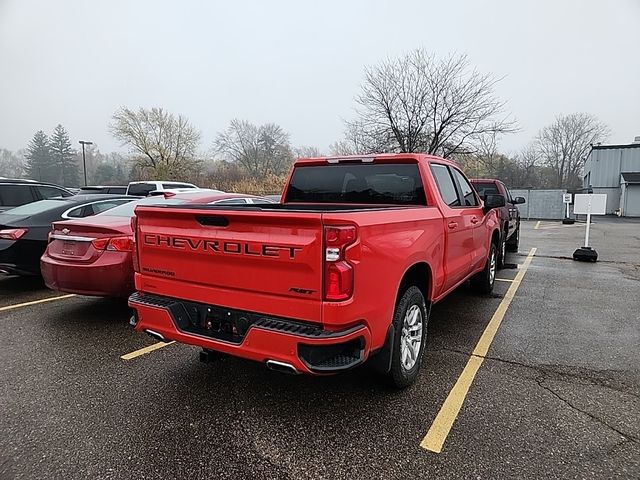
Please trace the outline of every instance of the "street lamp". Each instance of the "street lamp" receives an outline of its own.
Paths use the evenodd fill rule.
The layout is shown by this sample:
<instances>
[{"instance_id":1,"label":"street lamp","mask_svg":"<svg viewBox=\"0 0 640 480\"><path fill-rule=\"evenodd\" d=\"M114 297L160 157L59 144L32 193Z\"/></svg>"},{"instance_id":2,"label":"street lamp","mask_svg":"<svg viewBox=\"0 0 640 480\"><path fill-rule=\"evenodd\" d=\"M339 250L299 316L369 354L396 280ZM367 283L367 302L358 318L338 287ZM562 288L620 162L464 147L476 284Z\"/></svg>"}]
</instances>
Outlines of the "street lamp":
<instances>
[{"instance_id":1,"label":"street lamp","mask_svg":"<svg viewBox=\"0 0 640 480\"><path fill-rule=\"evenodd\" d=\"M87 185L87 173L86 168L85 149L85 145L92 145L93 143L94 142L86 141L82 141L82 140L78 142L82 145L83 169L84 177L84 183L86 187Z\"/></svg>"}]
</instances>

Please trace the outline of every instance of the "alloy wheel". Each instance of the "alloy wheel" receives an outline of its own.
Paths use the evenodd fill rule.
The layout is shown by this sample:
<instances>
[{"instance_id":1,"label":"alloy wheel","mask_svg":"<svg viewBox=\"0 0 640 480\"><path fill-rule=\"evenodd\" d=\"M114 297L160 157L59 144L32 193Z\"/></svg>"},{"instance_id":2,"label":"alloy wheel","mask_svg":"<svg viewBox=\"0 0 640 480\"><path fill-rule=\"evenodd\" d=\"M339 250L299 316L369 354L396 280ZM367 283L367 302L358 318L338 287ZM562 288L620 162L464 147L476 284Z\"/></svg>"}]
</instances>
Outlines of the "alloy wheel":
<instances>
[{"instance_id":1,"label":"alloy wheel","mask_svg":"<svg viewBox=\"0 0 640 480\"><path fill-rule=\"evenodd\" d=\"M418 359L420 353L422 341L423 319L422 311L419 305L413 304L407 311L404 318L401 335L400 344L400 358L403 368L407 371L411 370L415 365Z\"/></svg>"}]
</instances>

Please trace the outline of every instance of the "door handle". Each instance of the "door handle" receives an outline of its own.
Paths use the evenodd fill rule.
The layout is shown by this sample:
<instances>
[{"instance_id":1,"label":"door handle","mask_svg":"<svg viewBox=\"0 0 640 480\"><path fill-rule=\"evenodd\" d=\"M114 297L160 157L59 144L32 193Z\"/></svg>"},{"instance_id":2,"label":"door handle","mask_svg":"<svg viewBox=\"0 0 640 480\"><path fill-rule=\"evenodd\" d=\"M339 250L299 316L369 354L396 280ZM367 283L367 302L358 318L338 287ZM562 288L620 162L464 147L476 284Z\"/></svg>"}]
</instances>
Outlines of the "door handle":
<instances>
[{"instance_id":1,"label":"door handle","mask_svg":"<svg viewBox=\"0 0 640 480\"><path fill-rule=\"evenodd\" d=\"M453 222L449 222L448 227L449 229L453 229L457 228L458 224L457 223L452 221Z\"/></svg>"},{"instance_id":2,"label":"door handle","mask_svg":"<svg viewBox=\"0 0 640 480\"><path fill-rule=\"evenodd\" d=\"M472 217L470 221L471 221L471 223L475 224L479 222L479 219L475 216L473 217Z\"/></svg>"}]
</instances>

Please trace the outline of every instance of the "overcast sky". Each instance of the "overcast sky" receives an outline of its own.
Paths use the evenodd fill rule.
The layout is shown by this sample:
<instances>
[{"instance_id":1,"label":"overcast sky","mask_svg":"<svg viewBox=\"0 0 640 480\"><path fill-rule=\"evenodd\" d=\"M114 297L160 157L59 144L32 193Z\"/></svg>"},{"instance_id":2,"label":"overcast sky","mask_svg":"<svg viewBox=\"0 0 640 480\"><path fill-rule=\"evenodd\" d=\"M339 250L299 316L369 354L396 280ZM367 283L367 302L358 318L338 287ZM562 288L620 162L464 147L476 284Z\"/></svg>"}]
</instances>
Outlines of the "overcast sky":
<instances>
[{"instance_id":1,"label":"overcast sky","mask_svg":"<svg viewBox=\"0 0 640 480\"><path fill-rule=\"evenodd\" d=\"M209 149L216 134L235 117L258 123L274 121L290 132L293 145L314 145L324 150L342 135L344 118L351 118L364 67L421 46L441 56L454 52L467 54L478 70L504 77L495 91L521 126L522 132L503 138L501 148L513 153L528 143L540 128L554 120L556 114L583 111L596 115L611 128L610 142L629 143L640 131L640 0L574 0L320 1L194 1L0 0L0 146L14 150L25 147L36 130L52 131L59 122L67 128L74 143L81 139L96 141L102 152L124 151L108 132L109 118L118 107L159 106L188 117L202 132L202 150Z\"/></svg>"}]
</instances>

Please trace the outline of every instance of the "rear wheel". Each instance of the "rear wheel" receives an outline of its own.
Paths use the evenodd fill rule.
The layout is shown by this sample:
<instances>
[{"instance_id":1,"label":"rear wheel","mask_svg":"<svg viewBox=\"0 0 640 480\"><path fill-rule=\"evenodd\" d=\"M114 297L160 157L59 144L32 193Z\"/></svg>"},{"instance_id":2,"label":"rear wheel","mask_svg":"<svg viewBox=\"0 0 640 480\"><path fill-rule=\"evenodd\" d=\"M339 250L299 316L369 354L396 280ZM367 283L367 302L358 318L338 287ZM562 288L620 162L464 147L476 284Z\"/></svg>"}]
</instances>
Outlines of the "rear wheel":
<instances>
[{"instance_id":1,"label":"rear wheel","mask_svg":"<svg viewBox=\"0 0 640 480\"><path fill-rule=\"evenodd\" d=\"M511 237L506 243L506 250L510 252L518 252L519 248L519 237L520 225L519 223L516 229L516 230Z\"/></svg>"},{"instance_id":2,"label":"rear wheel","mask_svg":"<svg viewBox=\"0 0 640 480\"><path fill-rule=\"evenodd\" d=\"M499 269L503 269L505 264L506 256L506 232L504 232L501 239L500 244L498 259L497 268Z\"/></svg>"},{"instance_id":3,"label":"rear wheel","mask_svg":"<svg viewBox=\"0 0 640 480\"><path fill-rule=\"evenodd\" d=\"M391 368L388 375L391 382L396 388L404 388L412 384L418 376L424 352L426 340L426 332L428 320L428 314L424 297L419 288L412 286L405 290L396 308L393 319L395 331L391 363Z\"/></svg>"},{"instance_id":4,"label":"rear wheel","mask_svg":"<svg viewBox=\"0 0 640 480\"><path fill-rule=\"evenodd\" d=\"M486 263L485 268L471 278L472 287L479 293L484 294L488 294L492 292L494 286L497 268L497 246L492 241L489 253Z\"/></svg>"}]
</instances>

